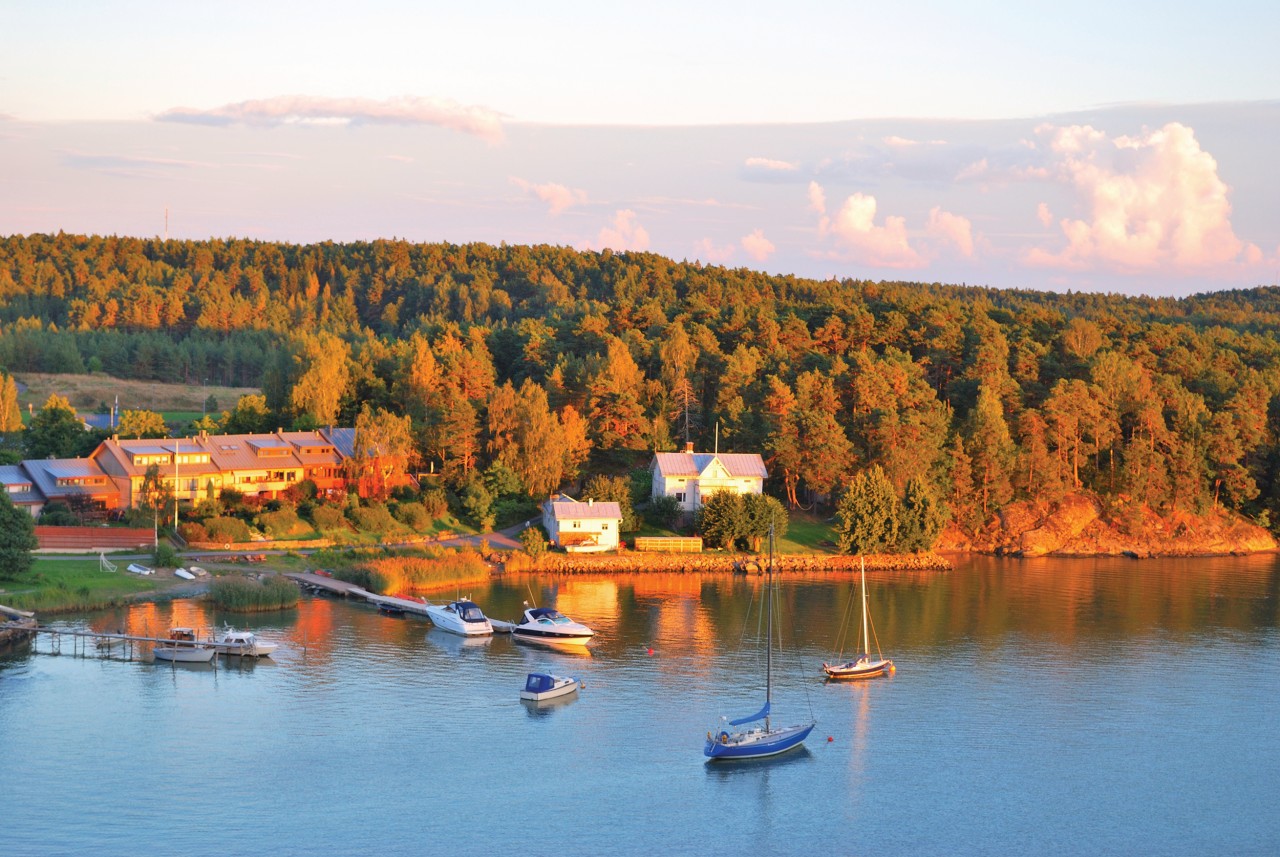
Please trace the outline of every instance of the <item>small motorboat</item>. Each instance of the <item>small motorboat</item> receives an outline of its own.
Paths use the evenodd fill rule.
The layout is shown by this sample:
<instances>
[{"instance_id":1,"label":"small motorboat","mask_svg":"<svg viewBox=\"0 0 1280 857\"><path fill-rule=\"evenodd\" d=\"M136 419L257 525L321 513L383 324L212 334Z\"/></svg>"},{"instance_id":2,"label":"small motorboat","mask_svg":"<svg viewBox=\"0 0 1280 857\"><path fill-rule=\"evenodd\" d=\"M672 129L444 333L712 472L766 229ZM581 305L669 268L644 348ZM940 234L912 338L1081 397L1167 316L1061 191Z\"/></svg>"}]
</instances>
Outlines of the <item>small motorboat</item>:
<instances>
[{"instance_id":1,"label":"small motorboat","mask_svg":"<svg viewBox=\"0 0 1280 857\"><path fill-rule=\"evenodd\" d=\"M214 646L220 654L227 656L254 657L268 657L278 648L278 644L258 638L253 632L228 629L214 642Z\"/></svg>"},{"instance_id":2,"label":"small motorboat","mask_svg":"<svg viewBox=\"0 0 1280 857\"><path fill-rule=\"evenodd\" d=\"M126 568L127 571L133 573L141 575L151 575L155 573L155 569L136 563L130 563Z\"/></svg>"},{"instance_id":3,"label":"small motorboat","mask_svg":"<svg viewBox=\"0 0 1280 857\"><path fill-rule=\"evenodd\" d=\"M462 599L444 605L428 604L426 610L428 616L437 628L464 636L473 636L490 635L494 633L492 624L479 607L470 600Z\"/></svg>"},{"instance_id":4,"label":"small motorboat","mask_svg":"<svg viewBox=\"0 0 1280 857\"><path fill-rule=\"evenodd\" d=\"M153 654L155 659L173 662L192 663L209 663L217 653L217 649L200 641L195 630L187 627L175 627L170 629L168 644L154 646Z\"/></svg>"},{"instance_id":5,"label":"small motorboat","mask_svg":"<svg viewBox=\"0 0 1280 857\"><path fill-rule=\"evenodd\" d=\"M569 646L578 647L585 646L594 635L593 630L574 621L552 608L534 608L525 609L523 621L517 624L512 632L514 638L523 642L553 646Z\"/></svg>"},{"instance_id":6,"label":"small motorboat","mask_svg":"<svg viewBox=\"0 0 1280 857\"><path fill-rule=\"evenodd\" d=\"M544 673L528 673L525 687L520 693L520 700L540 702L576 693L581 685L577 678L557 676Z\"/></svg>"}]
</instances>

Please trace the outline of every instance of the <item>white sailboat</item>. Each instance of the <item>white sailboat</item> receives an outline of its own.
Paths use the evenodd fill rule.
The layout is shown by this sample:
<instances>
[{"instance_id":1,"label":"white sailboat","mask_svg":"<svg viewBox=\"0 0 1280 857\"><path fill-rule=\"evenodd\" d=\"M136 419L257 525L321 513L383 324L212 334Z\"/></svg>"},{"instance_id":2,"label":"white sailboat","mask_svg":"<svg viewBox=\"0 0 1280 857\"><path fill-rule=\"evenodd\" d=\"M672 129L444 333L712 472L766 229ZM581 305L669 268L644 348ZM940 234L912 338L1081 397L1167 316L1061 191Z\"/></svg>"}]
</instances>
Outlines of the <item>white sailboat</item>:
<instances>
[{"instance_id":1,"label":"white sailboat","mask_svg":"<svg viewBox=\"0 0 1280 857\"><path fill-rule=\"evenodd\" d=\"M877 640L876 657L871 656L870 624L867 603L867 593L865 575L865 560L861 562L861 596L862 620L861 653L857 658L837 664L823 663L823 669L828 678L839 680L865 679L891 675L896 671L892 661L884 658L879 651Z\"/></svg>"}]
</instances>

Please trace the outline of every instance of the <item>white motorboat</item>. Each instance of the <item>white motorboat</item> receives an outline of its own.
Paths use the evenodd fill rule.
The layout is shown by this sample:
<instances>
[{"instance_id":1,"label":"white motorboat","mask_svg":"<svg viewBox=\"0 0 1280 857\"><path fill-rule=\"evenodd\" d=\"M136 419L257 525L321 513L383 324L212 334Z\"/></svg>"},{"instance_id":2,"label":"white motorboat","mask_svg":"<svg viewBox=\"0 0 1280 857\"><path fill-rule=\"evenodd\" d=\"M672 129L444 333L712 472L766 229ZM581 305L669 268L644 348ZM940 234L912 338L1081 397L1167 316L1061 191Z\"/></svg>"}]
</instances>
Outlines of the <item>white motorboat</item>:
<instances>
[{"instance_id":1,"label":"white motorboat","mask_svg":"<svg viewBox=\"0 0 1280 857\"><path fill-rule=\"evenodd\" d=\"M126 568L127 571L133 573L141 575L151 575L155 573L155 569L136 563L130 563Z\"/></svg>"},{"instance_id":2,"label":"white motorboat","mask_svg":"<svg viewBox=\"0 0 1280 857\"><path fill-rule=\"evenodd\" d=\"M517 623L512 633L514 638L529 643L552 646L567 646L578 647L585 646L594 635L594 631L588 627L574 621L552 608L535 608L524 610L523 622Z\"/></svg>"},{"instance_id":3,"label":"white motorboat","mask_svg":"<svg viewBox=\"0 0 1280 857\"><path fill-rule=\"evenodd\" d=\"M253 632L228 629L214 641L214 646L219 653L228 656L255 657L268 657L278 648L278 644L258 638Z\"/></svg>"},{"instance_id":4,"label":"white motorboat","mask_svg":"<svg viewBox=\"0 0 1280 857\"><path fill-rule=\"evenodd\" d=\"M528 673L525 687L520 693L521 700L532 701L543 701L575 693L581 685L577 679L570 677L556 676L544 673Z\"/></svg>"},{"instance_id":5,"label":"white motorboat","mask_svg":"<svg viewBox=\"0 0 1280 857\"><path fill-rule=\"evenodd\" d=\"M170 629L168 644L154 646L153 654L155 659L183 663L209 663L217 653L217 649L200 641L195 629L186 627L175 627Z\"/></svg>"},{"instance_id":6,"label":"white motorboat","mask_svg":"<svg viewBox=\"0 0 1280 857\"><path fill-rule=\"evenodd\" d=\"M437 628L464 636L473 636L490 635L494 633L492 624L479 607L469 600L463 599L442 605L428 604L426 610L428 616Z\"/></svg>"},{"instance_id":7,"label":"white motorboat","mask_svg":"<svg viewBox=\"0 0 1280 857\"><path fill-rule=\"evenodd\" d=\"M182 578L188 580L195 580L196 575L189 571L187 568L176 568L174 573L176 577Z\"/></svg>"}]
</instances>

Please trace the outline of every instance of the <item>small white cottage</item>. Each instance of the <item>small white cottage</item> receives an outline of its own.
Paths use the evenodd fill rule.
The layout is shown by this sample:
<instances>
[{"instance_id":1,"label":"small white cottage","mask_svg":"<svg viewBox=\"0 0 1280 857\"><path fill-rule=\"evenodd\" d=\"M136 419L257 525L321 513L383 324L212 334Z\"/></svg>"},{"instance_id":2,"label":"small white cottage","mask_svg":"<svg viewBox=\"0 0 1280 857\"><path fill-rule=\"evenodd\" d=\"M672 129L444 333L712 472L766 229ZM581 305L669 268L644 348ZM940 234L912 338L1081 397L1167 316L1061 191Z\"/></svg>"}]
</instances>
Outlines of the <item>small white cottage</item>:
<instances>
[{"instance_id":1,"label":"small white cottage","mask_svg":"<svg viewBox=\"0 0 1280 857\"><path fill-rule=\"evenodd\" d=\"M738 494L762 494L764 481L768 475L761 455L752 453L695 453L690 442L684 452L656 453L651 465L652 477L651 497L655 499L666 496L674 497L683 511L692 512L700 508L710 496L721 491L731 491Z\"/></svg>"},{"instance_id":2,"label":"small white cottage","mask_svg":"<svg viewBox=\"0 0 1280 857\"><path fill-rule=\"evenodd\" d=\"M596 502L591 499L581 502L562 494L552 496L543 505L543 522L553 546L562 548L568 552L600 552L619 548L619 531L622 519L618 502Z\"/></svg>"}]
</instances>

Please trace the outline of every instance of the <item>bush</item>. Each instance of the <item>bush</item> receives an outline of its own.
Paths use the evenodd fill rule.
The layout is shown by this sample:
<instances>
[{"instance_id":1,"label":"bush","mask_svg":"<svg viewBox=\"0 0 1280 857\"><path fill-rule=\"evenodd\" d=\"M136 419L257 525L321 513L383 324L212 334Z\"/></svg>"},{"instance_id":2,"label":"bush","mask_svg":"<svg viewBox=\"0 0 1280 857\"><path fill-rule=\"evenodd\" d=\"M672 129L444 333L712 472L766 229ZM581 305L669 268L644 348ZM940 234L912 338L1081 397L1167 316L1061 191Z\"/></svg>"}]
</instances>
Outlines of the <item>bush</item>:
<instances>
[{"instance_id":1,"label":"bush","mask_svg":"<svg viewBox=\"0 0 1280 857\"><path fill-rule=\"evenodd\" d=\"M312 522L317 529L323 531L339 530L345 528L346 522L345 516L340 508L330 505L323 505L315 508L312 513Z\"/></svg>"},{"instance_id":2,"label":"bush","mask_svg":"<svg viewBox=\"0 0 1280 857\"><path fill-rule=\"evenodd\" d=\"M169 544L165 542L160 542L156 547L153 555L154 565L157 567L176 568L180 562L180 558L176 550Z\"/></svg>"},{"instance_id":3,"label":"bush","mask_svg":"<svg viewBox=\"0 0 1280 857\"><path fill-rule=\"evenodd\" d=\"M277 538L297 535L308 532L311 528L297 517L296 512L291 509L283 508L277 511L265 512L260 514L257 519L258 526L269 535Z\"/></svg>"},{"instance_id":4,"label":"bush","mask_svg":"<svg viewBox=\"0 0 1280 857\"><path fill-rule=\"evenodd\" d=\"M538 526L529 526L519 533L519 540L525 553L537 564L546 552L548 545L542 528Z\"/></svg>"},{"instance_id":5,"label":"bush","mask_svg":"<svg viewBox=\"0 0 1280 857\"><path fill-rule=\"evenodd\" d=\"M40 526L75 526L81 523L79 518L66 503L59 501L52 501L45 505L41 511L39 518Z\"/></svg>"},{"instance_id":6,"label":"bush","mask_svg":"<svg viewBox=\"0 0 1280 857\"><path fill-rule=\"evenodd\" d=\"M204 523L210 541L227 543L236 542L246 542L250 540L250 532L247 524L238 518L222 516L208 519Z\"/></svg>"},{"instance_id":7,"label":"bush","mask_svg":"<svg viewBox=\"0 0 1280 857\"><path fill-rule=\"evenodd\" d=\"M250 612L283 609L295 606L299 599L299 588L288 579L273 575L261 581L243 576L232 576L216 578L211 584L207 597L220 609Z\"/></svg>"},{"instance_id":8,"label":"bush","mask_svg":"<svg viewBox=\"0 0 1280 857\"><path fill-rule=\"evenodd\" d=\"M421 503L429 516L433 519L442 518L449 510L448 498L444 490L433 488L422 492Z\"/></svg>"},{"instance_id":9,"label":"bush","mask_svg":"<svg viewBox=\"0 0 1280 857\"><path fill-rule=\"evenodd\" d=\"M178 532L181 537L188 542L207 542L211 540L207 529L202 523L196 522L186 522L179 524Z\"/></svg>"},{"instance_id":10,"label":"bush","mask_svg":"<svg viewBox=\"0 0 1280 857\"><path fill-rule=\"evenodd\" d=\"M358 529L364 532L381 533L396 529L396 522L384 504L375 501L366 506L358 507L348 511L348 516Z\"/></svg>"},{"instance_id":11,"label":"bush","mask_svg":"<svg viewBox=\"0 0 1280 857\"><path fill-rule=\"evenodd\" d=\"M415 531L421 533L429 529L434 521L421 503L413 502L401 502L396 508L394 514L396 519Z\"/></svg>"}]
</instances>

